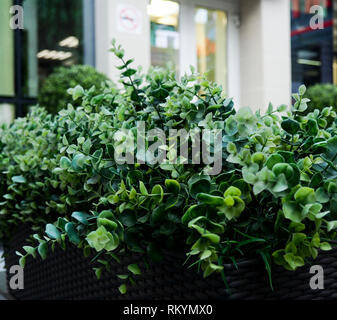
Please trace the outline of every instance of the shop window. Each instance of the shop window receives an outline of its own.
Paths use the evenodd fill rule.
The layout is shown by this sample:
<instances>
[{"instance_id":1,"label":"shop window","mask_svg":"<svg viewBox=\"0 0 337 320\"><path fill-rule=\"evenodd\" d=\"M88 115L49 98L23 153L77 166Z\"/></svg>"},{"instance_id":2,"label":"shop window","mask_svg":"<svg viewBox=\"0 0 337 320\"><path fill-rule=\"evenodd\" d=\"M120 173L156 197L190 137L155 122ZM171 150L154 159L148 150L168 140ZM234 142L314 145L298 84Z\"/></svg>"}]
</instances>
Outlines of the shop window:
<instances>
[{"instance_id":1,"label":"shop window","mask_svg":"<svg viewBox=\"0 0 337 320\"><path fill-rule=\"evenodd\" d=\"M291 40L292 62L292 91L297 92L299 86L302 84L309 86L319 83L333 83L334 50L333 31L333 0L292 0L291 13ZM310 8L315 5L322 6L324 15L323 29L314 29L310 27L310 21L313 17L313 13L310 12Z\"/></svg>"},{"instance_id":2,"label":"shop window","mask_svg":"<svg viewBox=\"0 0 337 320\"><path fill-rule=\"evenodd\" d=\"M36 104L38 93L45 79L58 67L84 63L84 25L87 31L92 31L94 21L92 15L84 17L84 9L89 10L93 4L92 0L0 0L0 59L1 63L0 76L0 122L12 121L15 116L22 116L26 114L27 110L26 106ZM23 7L24 17L24 28L14 30L10 29L10 8L15 4ZM86 42L86 48L88 52L93 48L94 44Z\"/></svg>"},{"instance_id":3,"label":"shop window","mask_svg":"<svg viewBox=\"0 0 337 320\"><path fill-rule=\"evenodd\" d=\"M23 32L22 43L23 74L22 83L24 94L32 97L37 96L39 87L43 84L44 79L57 67L83 63L83 7L83 0L24 0L23 4L25 15L25 28Z\"/></svg>"},{"instance_id":4,"label":"shop window","mask_svg":"<svg viewBox=\"0 0 337 320\"><path fill-rule=\"evenodd\" d=\"M214 81L221 85L226 91L227 85L227 67L226 63L227 17L226 13L224 11L216 10L212 10L204 8L196 8L195 17L196 30L197 48L197 61L198 71L201 73L207 73L207 76L210 81Z\"/></svg>"},{"instance_id":5,"label":"shop window","mask_svg":"<svg viewBox=\"0 0 337 320\"><path fill-rule=\"evenodd\" d=\"M0 102L0 125L5 123L8 124L12 123L14 119L15 115L15 106L11 104L1 104Z\"/></svg>"},{"instance_id":6,"label":"shop window","mask_svg":"<svg viewBox=\"0 0 337 320\"><path fill-rule=\"evenodd\" d=\"M175 69L177 74L179 74L179 4L173 1L157 0L152 0L148 7L148 13L150 18L151 28L151 65L165 67L171 65L170 67Z\"/></svg>"}]
</instances>

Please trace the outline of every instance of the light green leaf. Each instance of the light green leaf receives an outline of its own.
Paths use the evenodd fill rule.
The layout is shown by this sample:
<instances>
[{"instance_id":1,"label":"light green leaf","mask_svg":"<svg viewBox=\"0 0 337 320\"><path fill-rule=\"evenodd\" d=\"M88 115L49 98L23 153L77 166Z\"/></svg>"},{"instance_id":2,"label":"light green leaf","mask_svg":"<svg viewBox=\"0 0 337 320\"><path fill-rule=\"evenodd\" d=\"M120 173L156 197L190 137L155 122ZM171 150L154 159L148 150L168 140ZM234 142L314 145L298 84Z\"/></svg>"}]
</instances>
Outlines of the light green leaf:
<instances>
[{"instance_id":1,"label":"light green leaf","mask_svg":"<svg viewBox=\"0 0 337 320\"><path fill-rule=\"evenodd\" d=\"M127 292L127 288L125 284L122 284L119 288L119 290L121 294L125 294Z\"/></svg>"},{"instance_id":2,"label":"light green leaf","mask_svg":"<svg viewBox=\"0 0 337 320\"><path fill-rule=\"evenodd\" d=\"M26 178L25 178L22 176L14 176L13 178L12 176L12 180L15 184L16 183L22 184L27 182Z\"/></svg>"},{"instance_id":3,"label":"light green leaf","mask_svg":"<svg viewBox=\"0 0 337 320\"><path fill-rule=\"evenodd\" d=\"M136 264L130 264L129 266L128 264L128 269L132 274L137 275L141 275L141 271L138 265Z\"/></svg>"}]
</instances>

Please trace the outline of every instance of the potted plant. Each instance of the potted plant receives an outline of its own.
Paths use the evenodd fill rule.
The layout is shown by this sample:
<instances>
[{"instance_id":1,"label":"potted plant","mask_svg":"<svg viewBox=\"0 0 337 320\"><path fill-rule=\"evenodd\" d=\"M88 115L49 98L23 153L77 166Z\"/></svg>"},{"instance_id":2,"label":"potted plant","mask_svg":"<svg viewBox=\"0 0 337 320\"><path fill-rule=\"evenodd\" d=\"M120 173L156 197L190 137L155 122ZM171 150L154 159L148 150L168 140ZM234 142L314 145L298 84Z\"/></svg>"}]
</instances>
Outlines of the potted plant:
<instances>
[{"instance_id":1,"label":"potted plant","mask_svg":"<svg viewBox=\"0 0 337 320\"><path fill-rule=\"evenodd\" d=\"M68 90L75 102L54 117L39 109L1 131L1 187L2 197L0 223L3 238L7 239L7 265L15 263L14 251L19 251L20 263L24 267L29 256L37 257L28 262L24 272L31 277L29 288L15 293L18 298L206 298L271 298L308 297L309 279L308 263L315 259L322 265L329 263L336 253L332 248L336 235L337 149L336 122L327 128L327 122L337 117L331 107L304 115L307 105L304 86L293 96L296 102L290 107L282 105L275 108L270 104L265 114L253 113L248 107L235 110L232 99L224 97L222 88L194 72L177 80L173 71L154 68L145 76L131 66L133 60L125 60L123 49L113 42L112 52L120 59L121 80L120 87L106 88L98 95L79 86ZM98 280L89 276L90 262ZM23 242L33 232L30 242ZM62 293L70 281L69 291ZM327 293L336 294L333 289Z\"/></svg>"}]
</instances>

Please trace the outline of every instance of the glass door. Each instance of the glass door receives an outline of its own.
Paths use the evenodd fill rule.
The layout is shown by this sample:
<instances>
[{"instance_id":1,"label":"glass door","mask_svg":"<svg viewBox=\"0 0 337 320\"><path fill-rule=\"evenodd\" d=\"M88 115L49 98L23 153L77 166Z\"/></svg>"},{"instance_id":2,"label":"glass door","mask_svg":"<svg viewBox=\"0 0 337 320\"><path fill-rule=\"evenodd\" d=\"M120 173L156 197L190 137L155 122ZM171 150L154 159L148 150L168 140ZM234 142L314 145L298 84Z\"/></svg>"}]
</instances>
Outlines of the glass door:
<instances>
[{"instance_id":1,"label":"glass door","mask_svg":"<svg viewBox=\"0 0 337 320\"><path fill-rule=\"evenodd\" d=\"M206 73L208 79L222 85L223 89L227 89L227 32L227 16L226 11L209 9L202 7L195 7L195 14L196 43L197 65L197 70L201 73Z\"/></svg>"},{"instance_id":2,"label":"glass door","mask_svg":"<svg viewBox=\"0 0 337 320\"><path fill-rule=\"evenodd\" d=\"M192 66L200 73L205 74L210 81L214 81L221 85L226 92L227 90L227 40L227 13L224 7L223 1L215 0L149 0L148 12L151 26L151 65L166 67L169 63L176 70L177 74L181 76L190 71L190 66Z\"/></svg>"},{"instance_id":3,"label":"glass door","mask_svg":"<svg viewBox=\"0 0 337 320\"><path fill-rule=\"evenodd\" d=\"M151 0L148 8L148 12L150 20L151 57L151 65L156 66L166 67L168 66L175 69L177 74L179 74L179 48L180 44L179 33L179 12L180 8L178 3L174 1L162 0Z\"/></svg>"}]
</instances>

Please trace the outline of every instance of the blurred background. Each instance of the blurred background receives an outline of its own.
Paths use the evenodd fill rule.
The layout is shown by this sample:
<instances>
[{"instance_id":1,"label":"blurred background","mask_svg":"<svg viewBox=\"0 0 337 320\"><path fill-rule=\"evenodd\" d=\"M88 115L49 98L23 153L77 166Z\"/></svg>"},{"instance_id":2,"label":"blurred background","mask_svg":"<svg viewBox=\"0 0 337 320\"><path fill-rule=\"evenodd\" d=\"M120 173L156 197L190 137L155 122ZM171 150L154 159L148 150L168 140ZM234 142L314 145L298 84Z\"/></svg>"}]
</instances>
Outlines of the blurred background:
<instances>
[{"instance_id":1,"label":"blurred background","mask_svg":"<svg viewBox=\"0 0 337 320\"><path fill-rule=\"evenodd\" d=\"M90 65L114 81L118 75L112 55L108 51L113 37L125 47L127 56L132 58L146 70L151 66L165 66L169 62L179 77L189 70L190 64L202 73L207 72L208 78L221 84L225 92L234 99L236 106L249 106L255 109L265 109L271 100L275 105L291 102L291 94L303 83L309 87L318 84L329 84L330 92L337 83L336 53L337 49L337 0L181 0L177 1L159 0L0 0L0 123L10 123L16 117L25 115L30 107L38 102L46 80L58 67L70 68L75 65ZM9 26L10 8L14 5L21 5L24 9L24 29L11 30ZM314 5L322 6L324 14L323 29L311 29L309 23L313 15L309 9ZM62 75L61 81L71 76Z\"/></svg>"}]
</instances>

